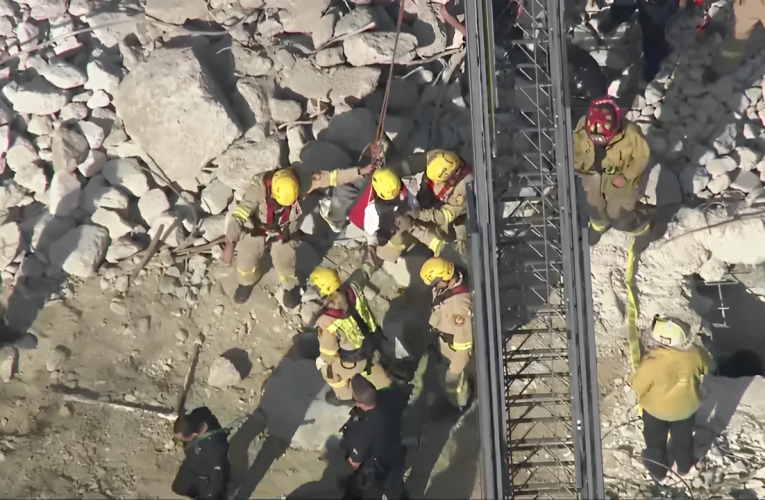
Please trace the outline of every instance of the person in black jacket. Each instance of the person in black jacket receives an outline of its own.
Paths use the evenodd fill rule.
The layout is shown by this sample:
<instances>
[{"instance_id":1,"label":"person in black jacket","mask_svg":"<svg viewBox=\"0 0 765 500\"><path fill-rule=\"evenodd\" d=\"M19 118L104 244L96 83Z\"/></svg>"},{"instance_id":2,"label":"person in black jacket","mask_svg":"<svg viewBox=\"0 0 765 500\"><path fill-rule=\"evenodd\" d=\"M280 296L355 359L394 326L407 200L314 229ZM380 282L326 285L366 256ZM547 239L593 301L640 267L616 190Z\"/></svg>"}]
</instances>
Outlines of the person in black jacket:
<instances>
[{"instance_id":1,"label":"person in black jacket","mask_svg":"<svg viewBox=\"0 0 765 500\"><path fill-rule=\"evenodd\" d=\"M181 416L176 422L174 431L178 439L187 443L185 449L185 458L172 485L172 492L196 500L208 499L213 500L225 500L227 484L229 479L228 444L227 433L220 425L217 419L207 407L198 407L188 414Z\"/></svg>"},{"instance_id":2,"label":"person in black jacket","mask_svg":"<svg viewBox=\"0 0 765 500\"><path fill-rule=\"evenodd\" d=\"M343 499L385 499L392 500L407 499L407 494L403 479L406 452L402 445L401 428L403 412L407 405L409 395L400 389L393 387L377 390L374 385L361 375L355 375L351 382L355 407L351 412L351 417L342 430L343 436L343 445L348 457L348 462L354 470L346 484Z\"/></svg>"}]
</instances>

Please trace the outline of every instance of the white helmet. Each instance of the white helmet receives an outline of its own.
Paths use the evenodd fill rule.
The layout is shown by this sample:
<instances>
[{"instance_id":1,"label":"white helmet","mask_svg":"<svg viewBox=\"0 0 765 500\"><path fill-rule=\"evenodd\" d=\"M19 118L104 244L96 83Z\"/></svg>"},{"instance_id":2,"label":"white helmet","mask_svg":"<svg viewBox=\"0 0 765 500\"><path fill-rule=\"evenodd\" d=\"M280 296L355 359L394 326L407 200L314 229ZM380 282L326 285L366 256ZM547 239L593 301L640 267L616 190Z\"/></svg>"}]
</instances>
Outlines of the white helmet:
<instances>
[{"instance_id":1,"label":"white helmet","mask_svg":"<svg viewBox=\"0 0 765 500\"><path fill-rule=\"evenodd\" d=\"M682 321L672 318L655 315L649 334L650 338L659 345L676 349L683 350L688 349L693 343L695 339L695 334L690 333L690 328Z\"/></svg>"}]
</instances>

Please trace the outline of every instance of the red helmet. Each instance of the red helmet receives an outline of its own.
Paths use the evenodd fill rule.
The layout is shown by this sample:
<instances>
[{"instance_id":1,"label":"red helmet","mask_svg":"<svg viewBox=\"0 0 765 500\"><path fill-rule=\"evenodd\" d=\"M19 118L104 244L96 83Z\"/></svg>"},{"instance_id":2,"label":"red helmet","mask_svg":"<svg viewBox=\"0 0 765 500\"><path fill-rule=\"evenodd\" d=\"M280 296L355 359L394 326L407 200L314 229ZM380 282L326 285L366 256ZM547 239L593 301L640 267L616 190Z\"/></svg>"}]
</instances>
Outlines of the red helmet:
<instances>
[{"instance_id":1,"label":"red helmet","mask_svg":"<svg viewBox=\"0 0 765 500\"><path fill-rule=\"evenodd\" d=\"M619 107L612 97L607 96L593 100L587 112L586 123L586 131L588 136L593 143L603 146L608 144L620 130L621 124L621 111Z\"/></svg>"}]
</instances>

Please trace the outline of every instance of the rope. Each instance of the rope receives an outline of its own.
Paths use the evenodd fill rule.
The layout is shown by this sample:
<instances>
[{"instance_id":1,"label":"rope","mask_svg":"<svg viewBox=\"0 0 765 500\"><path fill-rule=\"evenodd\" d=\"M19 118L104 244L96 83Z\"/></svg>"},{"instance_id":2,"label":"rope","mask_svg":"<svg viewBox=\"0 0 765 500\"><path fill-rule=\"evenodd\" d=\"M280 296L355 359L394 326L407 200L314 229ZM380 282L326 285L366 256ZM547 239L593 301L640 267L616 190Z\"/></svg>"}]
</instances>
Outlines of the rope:
<instances>
[{"instance_id":1,"label":"rope","mask_svg":"<svg viewBox=\"0 0 765 500\"><path fill-rule=\"evenodd\" d=\"M389 70L388 80L386 84L386 88L382 105L381 115L376 134L374 144L379 145L384 129L384 123L387 111L389 97L392 85L393 76L395 65L395 57L402 26L405 2L400 0L399 13L397 23L397 28Z\"/></svg>"}]
</instances>

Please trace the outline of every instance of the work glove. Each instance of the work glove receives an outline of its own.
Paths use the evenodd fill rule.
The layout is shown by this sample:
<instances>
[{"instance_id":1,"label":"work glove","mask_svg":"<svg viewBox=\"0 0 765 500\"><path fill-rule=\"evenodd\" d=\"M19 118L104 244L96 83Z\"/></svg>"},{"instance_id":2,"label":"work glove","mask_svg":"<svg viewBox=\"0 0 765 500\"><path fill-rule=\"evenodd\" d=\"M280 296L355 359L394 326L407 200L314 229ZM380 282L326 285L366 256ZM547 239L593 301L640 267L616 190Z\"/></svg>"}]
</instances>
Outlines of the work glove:
<instances>
[{"instance_id":1,"label":"work glove","mask_svg":"<svg viewBox=\"0 0 765 500\"><path fill-rule=\"evenodd\" d=\"M316 367L318 371L321 371L323 367L324 368L329 366L329 364L320 357L316 357Z\"/></svg>"}]
</instances>

